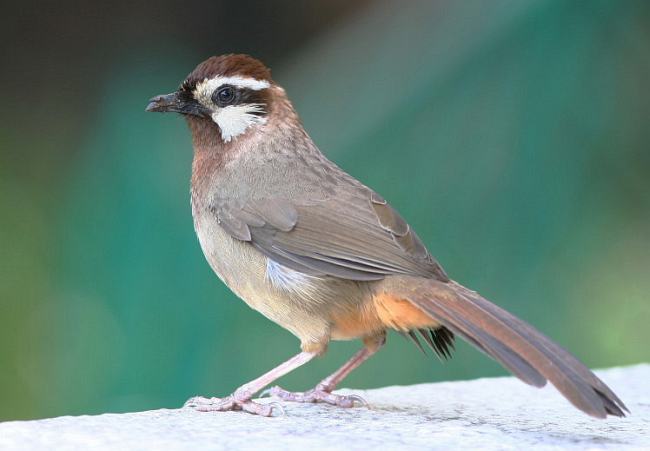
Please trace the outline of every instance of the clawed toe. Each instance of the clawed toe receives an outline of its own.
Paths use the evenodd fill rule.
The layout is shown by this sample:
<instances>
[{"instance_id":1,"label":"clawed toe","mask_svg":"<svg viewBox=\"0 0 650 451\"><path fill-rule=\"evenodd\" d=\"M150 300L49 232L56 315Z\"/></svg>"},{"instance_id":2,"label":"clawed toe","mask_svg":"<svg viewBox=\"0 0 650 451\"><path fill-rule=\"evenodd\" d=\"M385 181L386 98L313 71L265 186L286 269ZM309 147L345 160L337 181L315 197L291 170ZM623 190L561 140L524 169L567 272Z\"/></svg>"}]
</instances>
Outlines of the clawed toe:
<instances>
[{"instance_id":1,"label":"clawed toe","mask_svg":"<svg viewBox=\"0 0 650 451\"><path fill-rule=\"evenodd\" d=\"M351 395L347 395L346 398L350 399L353 403L356 402L362 407L368 408L370 407L367 401L362 397L358 395L353 394Z\"/></svg>"},{"instance_id":2,"label":"clawed toe","mask_svg":"<svg viewBox=\"0 0 650 451\"><path fill-rule=\"evenodd\" d=\"M355 403L364 407L369 407L368 403L361 397L357 395L341 395L335 394L323 389L317 388L304 392L292 392L285 390L276 385L267 391L272 396L278 397L284 401L307 403L316 403L321 402L340 407L348 408L355 407Z\"/></svg>"},{"instance_id":3,"label":"clawed toe","mask_svg":"<svg viewBox=\"0 0 650 451\"><path fill-rule=\"evenodd\" d=\"M252 414L269 417L276 411L283 415L285 414L284 410L279 403L275 403L261 404L247 399L237 400L233 395L223 398L215 398L195 397L191 398L184 404L184 408L190 408L200 412L231 411L244 411Z\"/></svg>"},{"instance_id":4,"label":"clawed toe","mask_svg":"<svg viewBox=\"0 0 650 451\"><path fill-rule=\"evenodd\" d=\"M183 408L197 408L202 405L205 405L219 401L219 398L208 398L197 396L190 398L184 403Z\"/></svg>"},{"instance_id":5,"label":"clawed toe","mask_svg":"<svg viewBox=\"0 0 650 451\"><path fill-rule=\"evenodd\" d=\"M267 388L260 392L258 396L260 398L264 398L272 396L272 388Z\"/></svg>"}]
</instances>

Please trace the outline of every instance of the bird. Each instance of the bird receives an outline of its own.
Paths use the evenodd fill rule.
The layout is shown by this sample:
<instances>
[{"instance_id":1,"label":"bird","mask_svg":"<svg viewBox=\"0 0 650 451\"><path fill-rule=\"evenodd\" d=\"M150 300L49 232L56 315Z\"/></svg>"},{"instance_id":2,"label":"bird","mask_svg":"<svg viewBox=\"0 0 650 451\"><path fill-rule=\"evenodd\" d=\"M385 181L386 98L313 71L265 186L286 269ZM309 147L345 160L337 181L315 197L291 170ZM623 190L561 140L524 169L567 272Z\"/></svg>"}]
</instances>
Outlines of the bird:
<instances>
[{"instance_id":1,"label":"bird","mask_svg":"<svg viewBox=\"0 0 650 451\"><path fill-rule=\"evenodd\" d=\"M331 341L360 340L364 346L341 367L310 390L294 393L275 385L269 394L287 402L321 402L345 408L368 404L359 396L333 393L342 380L385 345L388 330L408 336L419 348L429 347L442 358L450 358L457 336L492 358L525 383L540 388L550 381L571 404L592 417L623 416L630 411L611 389L574 356L527 323L450 278L413 229L384 198L326 158L308 134L284 89L272 79L269 67L245 53L213 56L198 64L173 93L151 97L146 112L175 112L185 117L192 139L191 207L194 226L203 254L215 274L246 304L300 339L300 352L263 375L239 387L229 397L191 397L184 406L201 411L240 411L272 417L281 406L255 401L252 397L286 374L325 353Z\"/></svg>"}]
</instances>

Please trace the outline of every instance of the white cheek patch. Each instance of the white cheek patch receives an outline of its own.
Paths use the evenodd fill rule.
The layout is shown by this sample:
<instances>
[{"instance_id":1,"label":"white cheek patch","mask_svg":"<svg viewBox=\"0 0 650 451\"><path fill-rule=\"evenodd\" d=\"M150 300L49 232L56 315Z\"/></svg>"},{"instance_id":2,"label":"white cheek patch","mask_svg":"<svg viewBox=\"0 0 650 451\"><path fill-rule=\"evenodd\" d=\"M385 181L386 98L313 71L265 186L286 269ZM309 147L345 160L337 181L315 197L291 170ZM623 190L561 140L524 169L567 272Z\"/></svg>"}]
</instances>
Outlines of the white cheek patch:
<instances>
[{"instance_id":1,"label":"white cheek patch","mask_svg":"<svg viewBox=\"0 0 650 451\"><path fill-rule=\"evenodd\" d=\"M254 125L261 125L266 123L266 118L259 114L264 112L263 106L259 104L243 104L241 105L233 105L222 108L218 108L211 116L213 120L220 128L222 139L226 142L230 142L233 138L238 136L245 132L248 128Z\"/></svg>"},{"instance_id":2,"label":"white cheek patch","mask_svg":"<svg viewBox=\"0 0 650 451\"><path fill-rule=\"evenodd\" d=\"M218 125L221 131L221 135L224 142L229 142L234 138L242 134L251 126L265 124L267 119L262 115L265 113L263 105L254 103L250 104L233 105L220 108L215 105L211 98L212 94L220 87L224 85L230 85L240 89L245 89L257 91L270 88L270 82L247 77L235 76L218 76L211 79L207 79L197 84L194 93L194 98L198 100L204 106L214 111L211 115L212 120Z\"/></svg>"}]
</instances>

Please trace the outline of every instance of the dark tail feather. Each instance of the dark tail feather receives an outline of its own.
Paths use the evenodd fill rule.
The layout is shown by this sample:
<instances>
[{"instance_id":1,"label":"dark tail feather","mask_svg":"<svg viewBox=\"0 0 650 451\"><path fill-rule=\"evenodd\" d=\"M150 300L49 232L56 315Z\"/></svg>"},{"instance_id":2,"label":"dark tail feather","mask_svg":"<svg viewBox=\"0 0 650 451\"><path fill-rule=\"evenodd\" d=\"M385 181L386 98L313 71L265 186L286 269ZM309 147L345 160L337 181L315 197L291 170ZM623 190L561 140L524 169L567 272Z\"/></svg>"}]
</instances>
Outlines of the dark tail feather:
<instances>
[{"instance_id":1,"label":"dark tail feather","mask_svg":"<svg viewBox=\"0 0 650 451\"><path fill-rule=\"evenodd\" d=\"M405 292L405 297L446 327L498 361L523 381L533 386L542 387L548 379L574 406L594 417L604 418L608 415L624 416L624 411L629 411L618 397L606 385L575 357L528 324L483 298L476 293L454 282L447 283L408 277L408 283L400 284Z\"/></svg>"},{"instance_id":2,"label":"dark tail feather","mask_svg":"<svg viewBox=\"0 0 650 451\"><path fill-rule=\"evenodd\" d=\"M423 354L426 354L424 347L423 347L418 338L416 334L412 331L407 331L409 332L402 332L401 334L406 338L410 339Z\"/></svg>"},{"instance_id":3,"label":"dark tail feather","mask_svg":"<svg viewBox=\"0 0 650 451\"><path fill-rule=\"evenodd\" d=\"M578 376L591 386L602 399L608 414L619 416L624 416L623 410L630 412L617 395L589 369L572 354L550 339L537 330L532 326L483 298L475 292L472 291L454 282L453 284L465 297L474 298L476 302L485 308L497 314L501 314L505 320L509 320L511 326L521 334L528 334L540 343L544 345L546 352L557 356L563 363L576 372Z\"/></svg>"}]
</instances>

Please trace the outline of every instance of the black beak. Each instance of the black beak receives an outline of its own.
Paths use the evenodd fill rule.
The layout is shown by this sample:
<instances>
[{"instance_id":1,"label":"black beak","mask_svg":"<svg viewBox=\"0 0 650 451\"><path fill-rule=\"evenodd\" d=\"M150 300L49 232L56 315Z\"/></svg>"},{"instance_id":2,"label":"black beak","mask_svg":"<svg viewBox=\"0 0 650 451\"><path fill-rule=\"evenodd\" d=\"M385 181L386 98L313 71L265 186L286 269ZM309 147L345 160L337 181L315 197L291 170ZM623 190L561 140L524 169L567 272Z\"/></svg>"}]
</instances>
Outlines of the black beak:
<instances>
[{"instance_id":1,"label":"black beak","mask_svg":"<svg viewBox=\"0 0 650 451\"><path fill-rule=\"evenodd\" d=\"M150 99L148 104L145 110L147 112L180 112L182 105L177 91L169 94L156 96Z\"/></svg>"},{"instance_id":2,"label":"black beak","mask_svg":"<svg viewBox=\"0 0 650 451\"><path fill-rule=\"evenodd\" d=\"M177 112L177 113L194 115L204 117L209 113L209 111L192 98L188 98L186 94L177 91L169 94L156 96L151 99L150 100L145 110L147 112Z\"/></svg>"}]
</instances>

